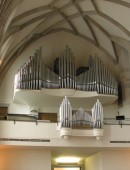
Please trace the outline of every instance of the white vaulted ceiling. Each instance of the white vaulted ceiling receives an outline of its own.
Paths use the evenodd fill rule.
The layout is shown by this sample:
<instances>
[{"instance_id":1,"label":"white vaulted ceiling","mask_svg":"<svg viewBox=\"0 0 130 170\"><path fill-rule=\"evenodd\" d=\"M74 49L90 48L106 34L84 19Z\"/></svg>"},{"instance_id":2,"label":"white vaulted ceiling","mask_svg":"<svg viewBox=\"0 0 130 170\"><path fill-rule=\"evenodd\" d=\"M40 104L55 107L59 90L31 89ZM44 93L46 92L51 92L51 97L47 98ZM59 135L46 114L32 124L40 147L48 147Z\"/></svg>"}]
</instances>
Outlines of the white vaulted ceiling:
<instances>
[{"instance_id":1,"label":"white vaulted ceiling","mask_svg":"<svg viewBox=\"0 0 130 170\"><path fill-rule=\"evenodd\" d=\"M0 9L0 56L1 68L0 66L1 75L4 75L10 67L12 63L16 60L20 53L24 51L26 47L34 41L53 33L66 32L86 41L103 52L109 59L109 60L115 64L119 63L118 62L118 54L116 50L116 42L113 41L113 36L119 37L129 41L130 39L130 0L1 0Z\"/></svg>"}]
</instances>

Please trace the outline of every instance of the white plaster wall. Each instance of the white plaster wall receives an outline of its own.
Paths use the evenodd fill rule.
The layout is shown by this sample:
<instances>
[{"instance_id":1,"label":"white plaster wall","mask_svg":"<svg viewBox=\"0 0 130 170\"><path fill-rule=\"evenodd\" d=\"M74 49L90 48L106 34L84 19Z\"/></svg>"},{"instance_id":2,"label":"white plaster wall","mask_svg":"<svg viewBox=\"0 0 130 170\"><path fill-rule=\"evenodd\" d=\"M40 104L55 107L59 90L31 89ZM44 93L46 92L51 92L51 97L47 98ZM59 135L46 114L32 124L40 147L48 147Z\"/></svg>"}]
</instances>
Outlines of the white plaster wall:
<instances>
[{"instance_id":1,"label":"white plaster wall","mask_svg":"<svg viewBox=\"0 0 130 170\"><path fill-rule=\"evenodd\" d=\"M130 160L129 162L130 154L130 150L123 150L119 149L117 150L113 149L115 150L110 149L109 151L108 149L103 151L102 151L92 155L93 156L91 156L87 158L86 157L85 164L85 170L111 170L109 169L116 170L129 170L130 168Z\"/></svg>"},{"instance_id":2,"label":"white plaster wall","mask_svg":"<svg viewBox=\"0 0 130 170\"><path fill-rule=\"evenodd\" d=\"M0 144L3 145L17 145L22 146L20 145L29 146L45 146L54 147L54 146L58 147L62 146L67 147L89 147L106 148L104 147L113 148L121 148L121 147L125 148L129 148L129 142L127 143L124 141L130 141L130 126L125 126L124 124L122 128L118 125L114 126L110 125L105 125L104 128L104 132L103 136L101 140L96 140L96 137L85 137L71 136L67 141L63 138L61 138L58 130L56 130L56 123L38 123L38 125L37 126L35 122L20 122L16 121L14 125L14 121L0 121ZM40 139L49 140L51 141L42 142L38 141L40 142L32 141L34 142L28 141L19 141L19 139L28 139L26 140L35 139ZM117 143L113 143L109 141L116 141L118 142ZM13 139L12 141L7 139ZM122 141L120 144L118 141ZM2 140L2 139L6 139L7 140Z\"/></svg>"},{"instance_id":3,"label":"white plaster wall","mask_svg":"<svg viewBox=\"0 0 130 170\"><path fill-rule=\"evenodd\" d=\"M105 170L103 169L102 168L102 159L101 152L100 152L98 153L97 153L93 155L88 158L85 159L85 170Z\"/></svg>"},{"instance_id":4,"label":"white plaster wall","mask_svg":"<svg viewBox=\"0 0 130 170\"><path fill-rule=\"evenodd\" d=\"M0 150L0 169L3 170L43 170L43 169L47 170L51 170L51 154L50 150L46 150L42 149L38 150L32 150L26 149L28 150L22 149L18 150L20 149L14 150L15 149L12 149L8 150Z\"/></svg>"},{"instance_id":5,"label":"white plaster wall","mask_svg":"<svg viewBox=\"0 0 130 170\"><path fill-rule=\"evenodd\" d=\"M107 150L108 151L103 151L102 154L102 169L105 170L111 170L109 169L116 170L129 170L130 168L130 151L128 150L129 151L125 150L127 151L121 150L117 150L119 151L115 150L111 151Z\"/></svg>"}]
</instances>

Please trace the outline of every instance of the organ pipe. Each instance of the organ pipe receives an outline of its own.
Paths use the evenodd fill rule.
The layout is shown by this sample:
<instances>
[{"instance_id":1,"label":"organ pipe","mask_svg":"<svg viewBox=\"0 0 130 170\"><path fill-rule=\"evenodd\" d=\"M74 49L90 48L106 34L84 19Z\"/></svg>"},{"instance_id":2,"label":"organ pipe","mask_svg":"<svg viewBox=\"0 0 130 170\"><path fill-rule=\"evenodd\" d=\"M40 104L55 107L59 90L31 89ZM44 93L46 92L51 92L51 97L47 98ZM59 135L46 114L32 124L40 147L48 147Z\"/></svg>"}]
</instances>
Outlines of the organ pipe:
<instances>
[{"instance_id":1,"label":"organ pipe","mask_svg":"<svg viewBox=\"0 0 130 170\"><path fill-rule=\"evenodd\" d=\"M70 104L69 100L65 95L65 97L62 102L59 109L59 114L58 112L59 116L58 115L59 118L61 128L62 127L72 127L72 108Z\"/></svg>"},{"instance_id":2,"label":"organ pipe","mask_svg":"<svg viewBox=\"0 0 130 170\"><path fill-rule=\"evenodd\" d=\"M92 128L101 129L103 128L103 108L101 103L98 99L91 110L91 114L86 112L83 108L79 108L75 113L72 113L72 108L69 100L65 95L65 97L62 102L59 108L58 117L58 122L60 125L60 129L61 127L74 128L88 127Z\"/></svg>"},{"instance_id":3,"label":"organ pipe","mask_svg":"<svg viewBox=\"0 0 130 170\"><path fill-rule=\"evenodd\" d=\"M54 71L44 64L42 57L42 50L41 48L35 51L34 55L29 57L29 59L25 64L21 66L17 73L15 77L15 85L14 85L16 89L39 89L43 88L58 89L60 88L73 89L84 91L97 91L97 93L103 94L114 95L118 95L118 87L117 82L115 78L109 71L96 54L94 58L90 56L89 59L88 70L85 71L77 76L76 77L75 59L71 50L67 45L65 49L65 51L64 49L60 56L57 60L58 62L57 68L58 72L56 74Z\"/></svg>"}]
</instances>

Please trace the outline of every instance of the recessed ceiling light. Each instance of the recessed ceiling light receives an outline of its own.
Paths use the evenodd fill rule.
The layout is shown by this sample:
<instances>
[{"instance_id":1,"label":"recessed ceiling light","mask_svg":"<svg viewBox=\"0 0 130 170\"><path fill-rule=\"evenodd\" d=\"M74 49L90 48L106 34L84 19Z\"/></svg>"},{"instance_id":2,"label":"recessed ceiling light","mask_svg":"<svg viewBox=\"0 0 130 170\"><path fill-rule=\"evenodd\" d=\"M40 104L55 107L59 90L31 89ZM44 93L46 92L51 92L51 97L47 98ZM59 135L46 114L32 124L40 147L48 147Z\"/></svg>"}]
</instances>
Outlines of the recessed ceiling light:
<instances>
[{"instance_id":1,"label":"recessed ceiling light","mask_svg":"<svg viewBox=\"0 0 130 170\"><path fill-rule=\"evenodd\" d=\"M60 157L56 159L56 162L61 163L76 163L80 161L80 158L74 157Z\"/></svg>"}]
</instances>

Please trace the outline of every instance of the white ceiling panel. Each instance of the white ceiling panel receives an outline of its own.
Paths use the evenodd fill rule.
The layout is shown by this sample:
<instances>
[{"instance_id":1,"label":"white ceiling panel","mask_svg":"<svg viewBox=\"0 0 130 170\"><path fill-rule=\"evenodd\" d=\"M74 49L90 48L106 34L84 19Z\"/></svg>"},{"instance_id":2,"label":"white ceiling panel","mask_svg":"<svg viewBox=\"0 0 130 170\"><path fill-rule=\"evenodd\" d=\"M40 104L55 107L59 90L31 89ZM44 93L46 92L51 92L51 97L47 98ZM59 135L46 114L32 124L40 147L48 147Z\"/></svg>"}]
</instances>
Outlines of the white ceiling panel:
<instances>
[{"instance_id":1,"label":"white ceiling panel","mask_svg":"<svg viewBox=\"0 0 130 170\"><path fill-rule=\"evenodd\" d=\"M20 7L15 16L16 16L22 13L32 9L35 8L47 5L51 2L53 1L51 0L24 0Z\"/></svg>"},{"instance_id":2,"label":"white ceiling panel","mask_svg":"<svg viewBox=\"0 0 130 170\"><path fill-rule=\"evenodd\" d=\"M113 56L114 59L116 59L112 44L110 38L109 40L107 36L106 38L106 35L96 27L93 25L92 26L94 31L100 45L101 46L109 53Z\"/></svg>"},{"instance_id":3,"label":"white ceiling panel","mask_svg":"<svg viewBox=\"0 0 130 170\"><path fill-rule=\"evenodd\" d=\"M82 18L83 17L77 17L78 18L74 18L72 21L72 22L80 34L84 35L85 36L90 38L90 39L94 40L91 33L89 28L85 22Z\"/></svg>"},{"instance_id":4,"label":"white ceiling panel","mask_svg":"<svg viewBox=\"0 0 130 170\"><path fill-rule=\"evenodd\" d=\"M91 15L91 18L95 20L99 25L105 29L108 33L112 35L117 36L128 39L129 41L130 39L130 37L126 34L118 27L109 21L102 17L98 15Z\"/></svg>"},{"instance_id":5,"label":"white ceiling panel","mask_svg":"<svg viewBox=\"0 0 130 170\"><path fill-rule=\"evenodd\" d=\"M84 11L95 10L91 1L92 0L86 0L88 1L83 1L79 2L79 6L81 7L82 11Z\"/></svg>"},{"instance_id":6,"label":"white ceiling panel","mask_svg":"<svg viewBox=\"0 0 130 170\"><path fill-rule=\"evenodd\" d=\"M38 22L32 24L23 29L15 34L14 37L13 43L10 45L10 48L12 48L18 43L22 40L29 34L31 33L31 31L42 21L38 21Z\"/></svg>"},{"instance_id":7,"label":"white ceiling panel","mask_svg":"<svg viewBox=\"0 0 130 170\"><path fill-rule=\"evenodd\" d=\"M70 3L70 0L61 0L54 4L54 6L56 6L58 8L60 8L68 3Z\"/></svg>"},{"instance_id":8,"label":"white ceiling panel","mask_svg":"<svg viewBox=\"0 0 130 170\"><path fill-rule=\"evenodd\" d=\"M13 37L11 35L4 43L1 48L1 52L0 50L2 56L1 59L2 60L6 54L9 48L10 48L10 44L14 43L13 42Z\"/></svg>"},{"instance_id":9,"label":"white ceiling panel","mask_svg":"<svg viewBox=\"0 0 130 170\"><path fill-rule=\"evenodd\" d=\"M56 26L55 27L54 29L60 28L64 28L70 30L74 31L73 30L72 27L68 24L70 23L65 22L64 24Z\"/></svg>"},{"instance_id":10,"label":"white ceiling panel","mask_svg":"<svg viewBox=\"0 0 130 170\"><path fill-rule=\"evenodd\" d=\"M46 9L46 10L34 13L35 14L31 14L25 17L24 17L16 22L14 22L13 21L13 25L20 25L26 23L24 22L28 22L28 21L37 17L44 14L48 14L53 11L50 9ZM14 20L15 21L15 17ZM16 18L17 20L17 17Z\"/></svg>"},{"instance_id":11,"label":"white ceiling panel","mask_svg":"<svg viewBox=\"0 0 130 170\"><path fill-rule=\"evenodd\" d=\"M130 0L122 0L129 3L130 3Z\"/></svg>"},{"instance_id":12,"label":"white ceiling panel","mask_svg":"<svg viewBox=\"0 0 130 170\"><path fill-rule=\"evenodd\" d=\"M64 9L63 11L65 14L65 15L69 16L74 14L77 13L78 13L78 11L75 6L71 6L69 7Z\"/></svg>"},{"instance_id":13,"label":"white ceiling panel","mask_svg":"<svg viewBox=\"0 0 130 170\"><path fill-rule=\"evenodd\" d=\"M96 0L96 1L101 12L105 13L106 14L118 22L130 31L130 18L129 20L130 13L130 9L122 5L106 1Z\"/></svg>"},{"instance_id":14,"label":"white ceiling panel","mask_svg":"<svg viewBox=\"0 0 130 170\"><path fill-rule=\"evenodd\" d=\"M50 28L54 28L56 26L61 24L59 22L63 20L63 17L58 14L56 15L54 15L49 18L46 20L46 19L38 25L38 27L33 31L36 33L40 33L46 30L49 31Z\"/></svg>"}]
</instances>

